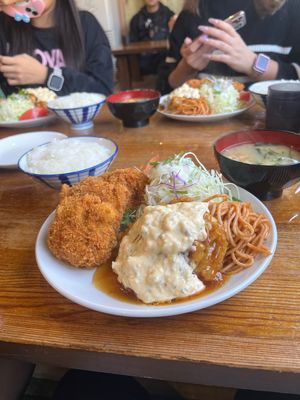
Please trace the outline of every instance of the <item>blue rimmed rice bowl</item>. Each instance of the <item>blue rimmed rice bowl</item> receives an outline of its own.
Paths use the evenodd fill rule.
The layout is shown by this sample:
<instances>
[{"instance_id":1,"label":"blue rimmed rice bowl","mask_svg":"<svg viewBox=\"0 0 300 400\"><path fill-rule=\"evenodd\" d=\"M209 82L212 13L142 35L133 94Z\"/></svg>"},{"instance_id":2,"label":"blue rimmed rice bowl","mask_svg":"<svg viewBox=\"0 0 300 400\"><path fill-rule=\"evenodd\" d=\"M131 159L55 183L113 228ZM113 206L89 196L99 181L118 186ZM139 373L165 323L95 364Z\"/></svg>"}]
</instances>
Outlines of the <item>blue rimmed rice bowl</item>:
<instances>
[{"instance_id":1,"label":"blue rimmed rice bowl","mask_svg":"<svg viewBox=\"0 0 300 400\"><path fill-rule=\"evenodd\" d=\"M71 124L72 128L78 130L91 128L93 125L93 121L96 116L101 109L106 100L106 96L102 94L94 93L74 93L70 95L58 97L58 98L47 103L47 107L59 117L66 122Z\"/></svg>"},{"instance_id":2,"label":"blue rimmed rice bowl","mask_svg":"<svg viewBox=\"0 0 300 400\"><path fill-rule=\"evenodd\" d=\"M75 140L79 141L97 143L107 150L108 156L97 163L86 168L78 170L70 170L64 173L39 173L31 172L30 168L28 165L28 157L34 149L32 149L20 157L18 164L19 169L26 174L36 179L54 189L60 189L63 183L71 186L76 184L90 176L99 176L108 170L111 164L118 154L118 145L112 140L105 138L93 136L80 136L78 137L70 137L63 140L70 141ZM38 146L40 149L40 147L49 145L49 142Z\"/></svg>"}]
</instances>

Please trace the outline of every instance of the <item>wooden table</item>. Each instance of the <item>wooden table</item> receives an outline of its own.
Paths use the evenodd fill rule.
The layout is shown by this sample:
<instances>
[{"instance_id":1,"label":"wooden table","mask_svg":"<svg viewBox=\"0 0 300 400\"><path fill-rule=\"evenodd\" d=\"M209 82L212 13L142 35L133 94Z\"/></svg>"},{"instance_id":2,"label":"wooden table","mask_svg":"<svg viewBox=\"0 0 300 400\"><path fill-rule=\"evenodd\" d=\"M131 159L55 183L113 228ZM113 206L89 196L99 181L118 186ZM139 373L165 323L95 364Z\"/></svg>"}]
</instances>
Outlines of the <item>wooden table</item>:
<instances>
[{"instance_id":1,"label":"wooden table","mask_svg":"<svg viewBox=\"0 0 300 400\"><path fill-rule=\"evenodd\" d=\"M111 50L113 54L116 58L117 74L117 78L119 86L121 90L132 89L133 81L137 81L141 79L141 75L139 65L139 54L146 53L161 52L167 49L167 40L161 40L159 41L149 41L130 43L119 48Z\"/></svg>"},{"instance_id":2,"label":"wooden table","mask_svg":"<svg viewBox=\"0 0 300 400\"><path fill-rule=\"evenodd\" d=\"M244 291L218 305L189 314L157 319L139 319L110 316L83 308L64 298L48 285L40 273L35 260L34 247L37 234L43 222L56 206L59 193L17 171L0 170L0 251L1 257L0 280L0 355L30 362L40 362L56 365L177 381L199 383L209 385L281 391L300 394L300 232L300 194L295 194L296 187L286 190L282 198L267 203L277 223L279 236L277 251L269 267L260 278ZM94 128L94 134L106 136L118 142L121 150L112 168L141 165L157 153L163 158L180 151L194 151L208 168L217 167L212 150L212 144L220 134L237 129L263 125L261 110L255 108L236 118L213 124L195 124L179 123L155 114L149 126L139 129L126 129L104 108ZM42 128L69 133L68 126L60 122ZM0 136L5 137L17 131L1 129Z\"/></svg>"}]
</instances>

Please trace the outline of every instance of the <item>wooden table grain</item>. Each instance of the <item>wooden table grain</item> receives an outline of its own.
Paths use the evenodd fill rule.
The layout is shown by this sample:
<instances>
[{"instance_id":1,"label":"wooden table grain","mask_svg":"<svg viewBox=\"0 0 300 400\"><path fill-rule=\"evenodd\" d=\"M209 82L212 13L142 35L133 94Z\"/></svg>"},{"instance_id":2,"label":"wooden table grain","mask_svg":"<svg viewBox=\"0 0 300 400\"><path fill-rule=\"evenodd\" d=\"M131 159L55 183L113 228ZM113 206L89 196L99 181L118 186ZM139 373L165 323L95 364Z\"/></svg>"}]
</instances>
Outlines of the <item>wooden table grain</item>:
<instances>
[{"instance_id":1,"label":"wooden table grain","mask_svg":"<svg viewBox=\"0 0 300 400\"><path fill-rule=\"evenodd\" d=\"M283 197L266 203L272 213L277 224L279 236L277 251L270 265L261 277L245 290L234 297L212 307L188 314L156 319L139 319L110 316L83 308L60 295L44 280L36 264L34 250L36 237L43 222L56 206L58 201L58 193L18 171L0 170L0 355L30 362L41 362L56 365L177 381L295 393L300 393L300 196L296 186L284 191ZM124 129L118 120L114 119L105 106L93 129L93 134L111 138L119 144L119 154L112 168L141 165L156 154L163 158L180 151L194 151L208 168L217 168L213 153L212 146L217 137L226 132L251 127L263 127L264 121L261 109L255 107L239 117L209 124L186 124L166 119L158 114L153 117L149 126L139 129ZM42 127L43 130L54 130L73 135L69 127L58 121L51 125ZM0 138L10 136L18 131L0 129Z\"/></svg>"}]
</instances>

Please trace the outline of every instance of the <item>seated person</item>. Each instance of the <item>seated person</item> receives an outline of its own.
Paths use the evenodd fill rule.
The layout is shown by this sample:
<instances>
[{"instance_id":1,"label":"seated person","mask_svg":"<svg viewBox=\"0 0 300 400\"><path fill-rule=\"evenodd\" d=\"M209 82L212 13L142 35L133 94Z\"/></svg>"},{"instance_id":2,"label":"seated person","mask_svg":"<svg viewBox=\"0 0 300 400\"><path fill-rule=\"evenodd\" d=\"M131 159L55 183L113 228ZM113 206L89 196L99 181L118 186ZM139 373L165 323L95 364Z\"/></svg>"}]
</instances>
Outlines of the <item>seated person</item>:
<instances>
[{"instance_id":1,"label":"seated person","mask_svg":"<svg viewBox=\"0 0 300 400\"><path fill-rule=\"evenodd\" d=\"M175 17L174 12L157 0L145 0L145 6L141 8L139 12L131 18L130 27L130 41L133 42L155 40L163 40L168 39L170 30L175 22ZM151 54L142 54L140 57L140 65L142 74L156 74L158 66L165 56L165 53L153 53Z\"/></svg>"},{"instance_id":2,"label":"seated person","mask_svg":"<svg viewBox=\"0 0 300 400\"><path fill-rule=\"evenodd\" d=\"M179 16L169 38L170 46L165 63L161 69L157 87L163 94L182 84L188 79L198 76L212 75L231 76L246 82L261 80L284 79L298 79L300 75L300 27L298 22L300 15L300 0L227 0L186 0L184 9ZM247 25L237 31L223 20L229 16L243 9L246 13ZM262 69L258 70L261 64Z\"/></svg>"},{"instance_id":3,"label":"seated person","mask_svg":"<svg viewBox=\"0 0 300 400\"><path fill-rule=\"evenodd\" d=\"M113 69L111 51L107 37L95 17L87 11L78 11L74 0L44 0L45 8L41 15L31 19L30 23L16 22L12 17L2 13L4 6L15 3L15 0L0 0L0 87L6 96L17 91L22 87L37 86L47 87L56 91L58 95L65 95L75 92L96 92L108 95L113 91Z\"/></svg>"}]
</instances>

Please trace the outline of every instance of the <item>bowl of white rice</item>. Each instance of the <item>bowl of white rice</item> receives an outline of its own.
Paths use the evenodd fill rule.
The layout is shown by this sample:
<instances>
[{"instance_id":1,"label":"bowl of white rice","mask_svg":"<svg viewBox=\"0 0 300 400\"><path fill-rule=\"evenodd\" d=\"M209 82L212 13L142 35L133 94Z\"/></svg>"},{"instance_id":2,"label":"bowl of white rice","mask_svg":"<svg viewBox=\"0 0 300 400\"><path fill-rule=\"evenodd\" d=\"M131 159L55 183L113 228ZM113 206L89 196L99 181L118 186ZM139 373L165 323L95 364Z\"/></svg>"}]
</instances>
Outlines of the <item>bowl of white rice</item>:
<instances>
[{"instance_id":1,"label":"bowl of white rice","mask_svg":"<svg viewBox=\"0 0 300 400\"><path fill-rule=\"evenodd\" d=\"M25 153L19 160L18 165L20 170L30 176L37 179L52 188L59 189L63 184L74 185L89 176L98 176L106 172L117 155L118 151L118 145L113 141L106 138L91 136L79 136L58 140L54 140L36 147Z\"/></svg>"},{"instance_id":2,"label":"bowl of white rice","mask_svg":"<svg viewBox=\"0 0 300 400\"><path fill-rule=\"evenodd\" d=\"M269 80L265 81L261 81L251 84L248 89L253 95L258 104L259 104L263 107L265 107L267 103L267 99L269 86L279 83L292 82L300 82L300 81L296 80Z\"/></svg>"},{"instance_id":3,"label":"bowl of white rice","mask_svg":"<svg viewBox=\"0 0 300 400\"><path fill-rule=\"evenodd\" d=\"M47 107L55 113L59 117L65 121L71 124L72 128L78 130L91 128L93 125L93 121L96 116L101 109L106 99L106 95L95 93L77 92L66 96L57 97L56 99L48 102Z\"/></svg>"}]
</instances>

